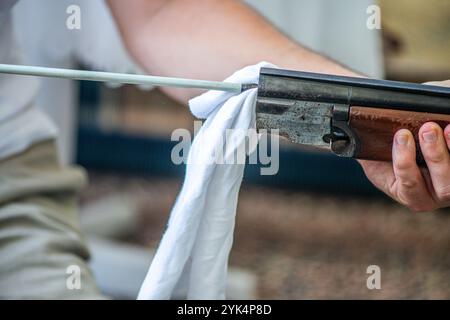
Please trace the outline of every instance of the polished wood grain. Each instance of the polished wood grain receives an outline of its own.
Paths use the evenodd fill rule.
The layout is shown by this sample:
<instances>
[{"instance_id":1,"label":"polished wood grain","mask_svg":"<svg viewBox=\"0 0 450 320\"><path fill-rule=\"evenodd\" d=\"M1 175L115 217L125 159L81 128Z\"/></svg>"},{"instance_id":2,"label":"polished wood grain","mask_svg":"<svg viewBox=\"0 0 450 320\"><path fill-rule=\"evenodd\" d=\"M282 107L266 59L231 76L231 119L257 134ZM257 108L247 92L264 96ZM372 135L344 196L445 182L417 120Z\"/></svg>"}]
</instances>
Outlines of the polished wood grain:
<instances>
[{"instance_id":1,"label":"polished wood grain","mask_svg":"<svg viewBox=\"0 0 450 320\"><path fill-rule=\"evenodd\" d=\"M391 161L392 157L392 150L393 136L398 130L403 128L411 131L415 137L418 163L423 164L423 158L418 143L418 133L421 126L425 123L431 121L435 122L444 128L450 123L450 115L394 110L389 109L371 108L354 106L350 108L349 123L350 128L355 134L359 142L359 147L357 151L356 158L361 159L387 161Z\"/></svg>"}]
</instances>

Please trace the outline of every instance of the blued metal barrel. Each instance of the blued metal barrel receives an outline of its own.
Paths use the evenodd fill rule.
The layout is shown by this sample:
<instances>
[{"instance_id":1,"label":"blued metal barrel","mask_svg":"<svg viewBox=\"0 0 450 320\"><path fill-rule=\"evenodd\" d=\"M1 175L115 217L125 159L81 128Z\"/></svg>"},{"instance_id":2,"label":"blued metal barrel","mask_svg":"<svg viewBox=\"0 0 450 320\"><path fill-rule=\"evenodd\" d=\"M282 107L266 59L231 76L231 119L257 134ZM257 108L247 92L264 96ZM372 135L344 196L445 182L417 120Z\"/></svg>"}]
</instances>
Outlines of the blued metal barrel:
<instances>
[{"instance_id":1,"label":"blued metal barrel","mask_svg":"<svg viewBox=\"0 0 450 320\"><path fill-rule=\"evenodd\" d=\"M404 110L408 111L450 114L450 88L446 87L432 86L412 83L339 76L312 73L268 68L261 68L258 90L258 97L265 97L285 99L344 104L352 106L362 106Z\"/></svg>"}]
</instances>

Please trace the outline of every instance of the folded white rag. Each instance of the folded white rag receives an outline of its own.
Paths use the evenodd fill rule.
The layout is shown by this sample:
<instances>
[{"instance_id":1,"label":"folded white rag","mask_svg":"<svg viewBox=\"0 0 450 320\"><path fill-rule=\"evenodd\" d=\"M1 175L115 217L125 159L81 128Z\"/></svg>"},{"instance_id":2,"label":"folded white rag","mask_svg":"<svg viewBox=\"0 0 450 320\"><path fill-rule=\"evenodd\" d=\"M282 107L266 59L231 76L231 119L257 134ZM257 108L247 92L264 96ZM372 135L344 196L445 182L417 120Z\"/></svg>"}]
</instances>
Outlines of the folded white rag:
<instances>
[{"instance_id":1,"label":"folded white rag","mask_svg":"<svg viewBox=\"0 0 450 320\"><path fill-rule=\"evenodd\" d=\"M255 109L256 89L251 89L237 95L232 93L210 91L189 101L191 111L195 116L206 120L194 140L189 152L185 179L183 186L171 213L167 228L164 234L139 293L138 299L170 299L175 290L184 290L188 299L225 299L228 258L232 244L236 209L239 190L243 176L244 164L218 164L211 160L226 140L226 152L223 157L228 160L245 142L244 134L250 128L255 128ZM224 81L239 83L257 83L260 67L275 67L268 63L262 62L238 71ZM238 129L230 132L226 129ZM231 139L224 137L231 134Z\"/></svg>"}]
</instances>

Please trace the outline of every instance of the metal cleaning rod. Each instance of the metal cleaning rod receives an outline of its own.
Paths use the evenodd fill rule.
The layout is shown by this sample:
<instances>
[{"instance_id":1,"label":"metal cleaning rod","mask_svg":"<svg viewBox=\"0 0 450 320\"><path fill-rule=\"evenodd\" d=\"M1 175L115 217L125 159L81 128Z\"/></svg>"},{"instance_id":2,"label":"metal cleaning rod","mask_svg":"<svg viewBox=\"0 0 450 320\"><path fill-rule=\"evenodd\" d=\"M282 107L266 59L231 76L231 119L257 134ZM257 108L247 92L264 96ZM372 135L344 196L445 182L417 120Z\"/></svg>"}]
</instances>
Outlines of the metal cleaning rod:
<instances>
[{"instance_id":1,"label":"metal cleaning rod","mask_svg":"<svg viewBox=\"0 0 450 320\"><path fill-rule=\"evenodd\" d=\"M128 84L133 84L187 88L198 88L240 93L242 89L242 85L237 83L224 82L200 80L180 78L143 75L128 74L104 72L53 68L33 66L18 65L4 64L0 64L0 73L33 76L52 77L69 79L95 81L110 82Z\"/></svg>"}]
</instances>

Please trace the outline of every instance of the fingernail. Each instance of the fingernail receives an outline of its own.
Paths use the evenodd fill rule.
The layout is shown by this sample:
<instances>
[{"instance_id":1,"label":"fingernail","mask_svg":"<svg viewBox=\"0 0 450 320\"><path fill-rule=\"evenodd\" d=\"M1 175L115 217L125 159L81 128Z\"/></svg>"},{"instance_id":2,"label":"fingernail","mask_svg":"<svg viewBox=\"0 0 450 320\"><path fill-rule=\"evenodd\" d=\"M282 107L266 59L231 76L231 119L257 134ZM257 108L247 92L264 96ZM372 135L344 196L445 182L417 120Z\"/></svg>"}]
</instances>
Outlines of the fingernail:
<instances>
[{"instance_id":1,"label":"fingernail","mask_svg":"<svg viewBox=\"0 0 450 320\"><path fill-rule=\"evenodd\" d=\"M450 139L450 132L448 133L447 134L447 139Z\"/></svg>"},{"instance_id":2,"label":"fingernail","mask_svg":"<svg viewBox=\"0 0 450 320\"><path fill-rule=\"evenodd\" d=\"M422 135L422 136L425 142L430 143L434 143L437 139L437 135L434 129L429 131L425 132Z\"/></svg>"},{"instance_id":3,"label":"fingernail","mask_svg":"<svg viewBox=\"0 0 450 320\"><path fill-rule=\"evenodd\" d=\"M400 145L407 145L409 138L409 136L407 134L403 133L399 133L396 138L397 143Z\"/></svg>"}]
</instances>

